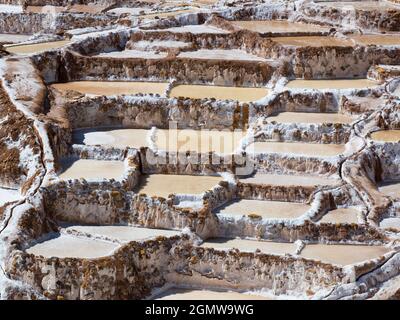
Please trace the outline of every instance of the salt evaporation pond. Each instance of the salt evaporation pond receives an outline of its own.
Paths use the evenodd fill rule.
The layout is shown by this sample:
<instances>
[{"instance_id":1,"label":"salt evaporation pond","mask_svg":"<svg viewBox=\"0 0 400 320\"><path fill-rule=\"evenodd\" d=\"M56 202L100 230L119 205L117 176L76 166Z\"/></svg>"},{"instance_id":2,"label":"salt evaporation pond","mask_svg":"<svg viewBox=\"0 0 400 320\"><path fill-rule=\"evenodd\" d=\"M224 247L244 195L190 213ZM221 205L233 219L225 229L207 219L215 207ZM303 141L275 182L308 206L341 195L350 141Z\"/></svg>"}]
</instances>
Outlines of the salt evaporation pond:
<instances>
[{"instance_id":1,"label":"salt evaporation pond","mask_svg":"<svg viewBox=\"0 0 400 320\"><path fill-rule=\"evenodd\" d=\"M157 129L153 137L156 149L174 152L184 152L191 151L201 153L215 152L219 154L227 154L234 153L239 146L242 138L246 135L246 131L229 131L207 130L198 130L184 129L180 130L172 129ZM95 130L91 129L84 129L73 131L73 141L78 144L93 145L104 145L119 148L124 148L128 147L133 148L150 147L149 143L151 138L151 130L145 129L99 129Z\"/></svg>"},{"instance_id":2,"label":"salt evaporation pond","mask_svg":"<svg viewBox=\"0 0 400 320\"><path fill-rule=\"evenodd\" d=\"M224 249L231 249L236 248L242 251L249 252L253 252L259 249L262 253L271 254L283 255L288 254L294 254L296 250L297 246L293 243L276 242L266 241L260 241L240 239L220 238L213 238L206 241L202 243L201 247L207 248Z\"/></svg>"},{"instance_id":3,"label":"salt evaporation pond","mask_svg":"<svg viewBox=\"0 0 400 320\"><path fill-rule=\"evenodd\" d=\"M159 236L168 237L174 236L180 234L179 231L156 229L146 228L127 226L82 226L74 225L65 228L67 232L77 232L93 236L116 240L123 243L134 241L141 241L151 239Z\"/></svg>"},{"instance_id":4,"label":"salt evaporation pond","mask_svg":"<svg viewBox=\"0 0 400 320\"><path fill-rule=\"evenodd\" d=\"M355 208L339 208L330 211L322 217L319 221L321 223L334 223L332 224L341 223L345 223L350 224L354 223L357 224L358 222L358 218L359 210Z\"/></svg>"},{"instance_id":5,"label":"salt evaporation pond","mask_svg":"<svg viewBox=\"0 0 400 320\"><path fill-rule=\"evenodd\" d=\"M273 297L264 296L253 294L248 294L230 291L218 291L197 289L177 288L171 288L161 293L154 298L156 300L272 300Z\"/></svg>"},{"instance_id":6,"label":"salt evaporation pond","mask_svg":"<svg viewBox=\"0 0 400 320\"><path fill-rule=\"evenodd\" d=\"M192 44L188 42L173 40L156 40L150 41L146 40L143 40L133 43L133 47L138 50L149 50L161 48L181 48L179 49L187 48L192 46Z\"/></svg>"},{"instance_id":7,"label":"salt evaporation pond","mask_svg":"<svg viewBox=\"0 0 400 320\"><path fill-rule=\"evenodd\" d=\"M255 152L256 153L280 153L297 155L319 157L330 157L339 155L345 153L345 145L337 144L314 144L310 143L284 142L256 142L245 149L249 153Z\"/></svg>"},{"instance_id":8,"label":"salt evaporation pond","mask_svg":"<svg viewBox=\"0 0 400 320\"><path fill-rule=\"evenodd\" d=\"M130 58L151 59L161 59L166 58L168 54L164 52L149 51L135 50L125 50L121 51L113 51L104 53L100 53L94 57L109 58L122 58L126 59Z\"/></svg>"},{"instance_id":9,"label":"salt evaporation pond","mask_svg":"<svg viewBox=\"0 0 400 320\"><path fill-rule=\"evenodd\" d=\"M28 54L33 54L38 53L49 50L58 49L59 49L71 43L71 41L69 40L63 40L61 41L56 41L48 42L33 44L29 44L23 45L25 44L17 45L5 46L6 51L10 53L21 55Z\"/></svg>"},{"instance_id":10,"label":"salt evaporation pond","mask_svg":"<svg viewBox=\"0 0 400 320\"><path fill-rule=\"evenodd\" d=\"M315 260L319 260L323 262L345 266L346 265L354 264L369 260L378 258L382 256L391 250L383 246L352 245L318 244L307 244L301 252L301 257Z\"/></svg>"},{"instance_id":11,"label":"salt evaporation pond","mask_svg":"<svg viewBox=\"0 0 400 320\"><path fill-rule=\"evenodd\" d=\"M337 8L340 8L347 9L351 8L363 10L380 10L395 9L399 9L399 7L389 2L385 1L328 1L319 3L321 5Z\"/></svg>"},{"instance_id":12,"label":"salt evaporation pond","mask_svg":"<svg viewBox=\"0 0 400 320\"><path fill-rule=\"evenodd\" d=\"M0 44L6 44L17 43L26 41L33 36L31 35L13 34L6 34L0 33Z\"/></svg>"},{"instance_id":13,"label":"salt evaporation pond","mask_svg":"<svg viewBox=\"0 0 400 320\"><path fill-rule=\"evenodd\" d=\"M298 79L287 82L286 88L295 89L314 89L318 90L323 89L364 89L376 87L379 84L375 81L366 79L342 79L338 80L334 79L326 80L304 80Z\"/></svg>"},{"instance_id":14,"label":"salt evaporation pond","mask_svg":"<svg viewBox=\"0 0 400 320\"><path fill-rule=\"evenodd\" d=\"M341 181L337 179L324 177L320 176L306 175L296 175L274 174L269 174L256 172L253 176L240 178L239 180L241 183L252 184L268 185L283 186L302 186L306 187L325 186L329 186L338 185Z\"/></svg>"},{"instance_id":15,"label":"salt evaporation pond","mask_svg":"<svg viewBox=\"0 0 400 320\"><path fill-rule=\"evenodd\" d=\"M82 178L87 179L113 179L120 180L123 176L125 168L123 161L111 161L101 160L83 159L79 159L65 158L60 161L62 166L63 170L59 175L60 179L68 180L69 179L78 179Z\"/></svg>"},{"instance_id":16,"label":"salt evaporation pond","mask_svg":"<svg viewBox=\"0 0 400 320\"><path fill-rule=\"evenodd\" d=\"M349 124L355 121L356 117L348 115L337 113L329 113L295 112L282 112L276 115L272 115L267 118L268 121L275 121L278 123L332 123Z\"/></svg>"},{"instance_id":17,"label":"salt evaporation pond","mask_svg":"<svg viewBox=\"0 0 400 320\"><path fill-rule=\"evenodd\" d=\"M366 45L372 45L391 46L396 46L400 45L400 39L399 35L394 35L372 34L365 34L363 35L359 35L351 36L350 38L354 40L357 44Z\"/></svg>"},{"instance_id":18,"label":"salt evaporation pond","mask_svg":"<svg viewBox=\"0 0 400 320\"><path fill-rule=\"evenodd\" d=\"M354 41L353 43L350 39L346 39L328 36L298 36L294 37L275 37L271 39L279 44L284 46L303 47L350 47L354 46Z\"/></svg>"},{"instance_id":19,"label":"salt evaporation pond","mask_svg":"<svg viewBox=\"0 0 400 320\"><path fill-rule=\"evenodd\" d=\"M114 243L99 240L89 239L84 239L84 238L61 234L60 236L34 245L26 250L27 253L48 258L54 257L63 258L84 258L89 259L98 258L110 255L114 250L118 248L118 245Z\"/></svg>"},{"instance_id":20,"label":"salt evaporation pond","mask_svg":"<svg viewBox=\"0 0 400 320\"><path fill-rule=\"evenodd\" d=\"M257 215L265 219L273 218L280 219L292 219L297 218L301 216L307 212L312 206L305 204L301 203L287 202L273 201L259 200L251 200L241 199L239 200L233 201L215 211L215 213L220 215L239 216Z\"/></svg>"},{"instance_id":21,"label":"salt evaporation pond","mask_svg":"<svg viewBox=\"0 0 400 320\"><path fill-rule=\"evenodd\" d=\"M197 85L178 85L173 88L170 93L170 96L176 98L183 97L187 98L198 99L213 98L219 100L236 100L240 102L247 102L256 101L261 99L265 97L269 94L269 90L265 88L234 87L217 86Z\"/></svg>"},{"instance_id":22,"label":"salt evaporation pond","mask_svg":"<svg viewBox=\"0 0 400 320\"><path fill-rule=\"evenodd\" d=\"M148 30L150 31L157 32L161 31L166 32L164 31L175 33L182 33L203 34L228 34L229 32L225 30L219 29L219 28L207 25L186 25L184 26L179 27L175 27L159 30Z\"/></svg>"},{"instance_id":23,"label":"salt evaporation pond","mask_svg":"<svg viewBox=\"0 0 400 320\"><path fill-rule=\"evenodd\" d=\"M254 61L263 62L267 61L266 59L250 54L243 50L235 49L224 50L222 49L198 49L200 50L182 52L176 57L181 58L198 59L213 60L222 60L245 61Z\"/></svg>"},{"instance_id":24,"label":"salt evaporation pond","mask_svg":"<svg viewBox=\"0 0 400 320\"><path fill-rule=\"evenodd\" d=\"M299 255L304 258L321 261L327 263L335 264L344 266L378 258L389 252L391 250L383 246L350 245L318 244L306 244ZM281 255L290 254L294 255L297 247L295 243L288 243L264 241L247 240L241 239L215 238L204 242L201 246L206 248L225 249L233 249L235 248L245 252L255 252L257 249L266 254L276 254Z\"/></svg>"},{"instance_id":25,"label":"salt evaporation pond","mask_svg":"<svg viewBox=\"0 0 400 320\"><path fill-rule=\"evenodd\" d=\"M56 89L62 91L72 90L83 94L102 95L126 95L149 94L155 94L164 95L168 87L168 83L164 82L140 82L118 81L74 81L76 82L59 83L51 85Z\"/></svg>"},{"instance_id":26,"label":"salt evaporation pond","mask_svg":"<svg viewBox=\"0 0 400 320\"><path fill-rule=\"evenodd\" d=\"M400 130L380 130L382 131L377 131L372 133L371 135L371 139L376 141L383 142L400 142Z\"/></svg>"},{"instance_id":27,"label":"salt evaporation pond","mask_svg":"<svg viewBox=\"0 0 400 320\"><path fill-rule=\"evenodd\" d=\"M33 13L60 13L64 12L79 13L84 13L97 14L102 12L108 7L97 4L92 4L84 5L78 4L74 4L70 6L67 6L69 7L47 5L43 6L27 6L26 11L26 12Z\"/></svg>"},{"instance_id":28,"label":"salt evaporation pond","mask_svg":"<svg viewBox=\"0 0 400 320\"><path fill-rule=\"evenodd\" d=\"M135 192L141 194L145 194L149 196L154 196L166 198L171 194L201 194L209 190L218 185L219 182L223 180L223 178L219 176L197 176L189 175L157 174L142 176L140 184L136 189Z\"/></svg>"},{"instance_id":29,"label":"salt evaporation pond","mask_svg":"<svg viewBox=\"0 0 400 320\"><path fill-rule=\"evenodd\" d=\"M324 32L327 33L330 29L322 26L311 24L292 22L285 20L253 20L249 21L231 21L231 24L237 27L255 32L262 34L287 33L309 33L320 34Z\"/></svg>"}]
</instances>

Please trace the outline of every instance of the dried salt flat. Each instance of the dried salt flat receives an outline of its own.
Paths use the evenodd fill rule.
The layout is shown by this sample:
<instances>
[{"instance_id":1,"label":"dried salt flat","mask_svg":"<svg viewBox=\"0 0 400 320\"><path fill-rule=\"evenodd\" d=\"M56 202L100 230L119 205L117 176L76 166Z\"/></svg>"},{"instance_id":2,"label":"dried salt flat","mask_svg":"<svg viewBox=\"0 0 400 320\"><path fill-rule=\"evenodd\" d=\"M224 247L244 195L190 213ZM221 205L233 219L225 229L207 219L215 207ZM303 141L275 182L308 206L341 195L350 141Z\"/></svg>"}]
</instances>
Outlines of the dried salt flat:
<instances>
[{"instance_id":1,"label":"dried salt flat","mask_svg":"<svg viewBox=\"0 0 400 320\"><path fill-rule=\"evenodd\" d=\"M396 46L400 45L400 37L397 33L396 35L392 34L387 35L379 34L365 34L363 35L359 35L351 36L350 38L354 40L357 44L364 45L371 45L390 46Z\"/></svg>"},{"instance_id":2,"label":"dried salt flat","mask_svg":"<svg viewBox=\"0 0 400 320\"><path fill-rule=\"evenodd\" d=\"M32 35L13 34L4 34L0 33L0 45L1 43L6 44L11 44L18 43L26 41L32 37Z\"/></svg>"},{"instance_id":3,"label":"dried salt flat","mask_svg":"<svg viewBox=\"0 0 400 320\"><path fill-rule=\"evenodd\" d=\"M324 244L307 244L301 252L300 256L305 258L322 261L322 262L345 266L346 265L354 264L378 258L384 255L391 250L383 246L353 245L336 245L332 244L328 245Z\"/></svg>"},{"instance_id":4,"label":"dried salt flat","mask_svg":"<svg viewBox=\"0 0 400 320\"><path fill-rule=\"evenodd\" d=\"M231 21L231 24L237 27L255 32L262 34L272 34L276 33L280 34L285 33L311 33L317 34L326 33L330 31L329 27L324 27L319 25L302 23L295 22L291 22L286 20L252 20L250 21Z\"/></svg>"},{"instance_id":5,"label":"dried salt flat","mask_svg":"<svg viewBox=\"0 0 400 320\"><path fill-rule=\"evenodd\" d=\"M380 184L379 188L378 188L380 192L386 195L396 199L400 198L400 181L393 181L391 182L385 182L381 184Z\"/></svg>"},{"instance_id":6,"label":"dried salt flat","mask_svg":"<svg viewBox=\"0 0 400 320\"><path fill-rule=\"evenodd\" d=\"M13 45L5 46L6 51L10 53L21 55L26 54L33 54L51 50L58 49L59 49L71 43L71 41L69 40L63 40L61 41L55 41L33 44L29 44L23 45L25 44Z\"/></svg>"},{"instance_id":7,"label":"dried salt flat","mask_svg":"<svg viewBox=\"0 0 400 320\"><path fill-rule=\"evenodd\" d=\"M243 50L235 49L226 50L220 49L199 49L201 50L181 52L177 57L179 58L183 58L207 60L222 60L243 61L251 61L266 62L267 60L263 58L250 54Z\"/></svg>"},{"instance_id":8,"label":"dried salt flat","mask_svg":"<svg viewBox=\"0 0 400 320\"><path fill-rule=\"evenodd\" d=\"M329 113L295 112L281 112L281 113L267 117L268 121L275 121L278 123L319 123L317 124L324 123L332 123L349 124L355 121L356 117L348 115L337 113Z\"/></svg>"},{"instance_id":9,"label":"dried salt flat","mask_svg":"<svg viewBox=\"0 0 400 320\"><path fill-rule=\"evenodd\" d=\"M13 189L3 188L0 187L0 207L7 203L16 201L20 199L21 197L21 196L18 190Z\"/></svg>"},{"instance_id":10,"label":"dried salt flat","mask_svg":"<svg viewBox=\"0 0 400 320\"><path fill-rule=\"evenodd\" d=\"M219 29L219 28L207 25L187 25L179 27L175 27L159 30L148 30L153 32L166 31L174 33L182 33L203 34L228 34L229 32L225 30Z\"/></svg>"},{"instance_id":11,"label":"dried salt flat","mask_svg":"<svg viewBox=\"0 0 400 320\"><path fill-rule=\"evenodd\" d=\"M178 98L181 97L196 99L200 99L213 98L219 100L236 100L240 102L247 102L256 101L261 99L265 97L269 94L269 90L265 88L236 87L215 86L204 85L180 85L173 87L170 93L170 97Z\"/></svg>"},{"instance_id":12,"label":"dried salt flat","mask_svg":"<svg viewBox=\"0 0 400 320\"><path fill-rule=\"evenodd\" d=\"M333 46L346 47L350 47L354 46L354 42L350 39L346 39L329 36L298 36L294 37L275 37L271 39L279 44L284 46L305 47L328 47Z\"/></svg>"},{"instance_id":13,"label":"dried salt flat","mask_svg":"<svg viewBox=\"0 0 400 320\"><path fill-rule=\"evenodd\" d=\"M73 82L61 83L54 84L51 86L58 90L63 91L71 90L79 92L83 94L104 95L124 95L149 94L156 94L163 95L166 91L169 84L166 82L140 82L118 81L77 81Z\"/></svg>"},{"instance_id":14,"label":"dried salt flat","mask_svg":"<svg viewBox=\"0 0 400 320\"><path fill-rule=\"evenodd\" d=\"M189 151L201 153L215 152L219 154L229 154L234 153L239 146L241 139L245 137L246 131L234 131L200 130L184 129L180 130L174 129L157 129L154 136L154 142L158 150L177 152L185 152ZM112 146L118 148L124 148L128 147L133 148L149 147L149 143L151 135L151 130L147 129L82 129L73 131L73 140L76 144Z\"/></svg>"},{"instance_id":15,"label":"dried salt flat","mask_svg":"<svg viewBox=\"0 0 400 320\"><path fill-rule=\"evenodd\" d=\"M338 185L341 181L337 179L317 176L305 175L293 175L273 174L257 173L252 176L238 179L241 183L256 184L266 185L283 186L301 186L308 187L325 186L329 186Z\"/></svg>"},{"instance_id":16,"label":"dried salt flat","mask_svg":"<svg viewBox=\"0 0 400 320\"><path fill-rule=\"evenodd\" d=\"M383 142L400 142L400 130L380 130L382 131L377 131L372 133L371 135L371 139L376 141Z\"/></svg>"},{"instance_id":17,"label":"dried salt flat","mask_svg":"<svg viewBox=\"0 0 400 320\"><path fill-rule=\"evenodd\" d=\"M59 175L60 179L68 180L69 179L78 179L82 178L87 179L113 179L120 180L123 176L125 168L124 162L120 161L105 161L101 160L81 159L64 158L60 161L63 169L62 173Z\"/></svg>"},{"instance_id":18,"label":"dried salt flat","mask_svg":"<svg viewBox=\"0 0 400 320\"><path fill-rule=\"evenodd\" d=\"M337 79L325 80L305 80L297 79L288 82L285 88L296 89L314 89L318 90L325 89L362 89L373 88L379 85L376 81L365 79L341 79L335 80Z\"/></svg>"},{"instance_id":19,"label":"dried salt flat","mask_svg":"<svg viewBox=\"0 0 400 320\"><path fill-rule=\"evenodd\" d=\"M164 52L149 51L137 50L125 50L121 51L113 51L96 55L93 57L122 58L126 59L130 58L151 59L161 59L166 58L168 54Z\"/></svg>"},{"instance_id":20,"label":"dried salt flat","mask_svg":"<svg viewBox=\"0 0 400 320\"><path fill-rule=\"evenodd\" d=\"M323 218L318 221L321 223L334 223L332 224L341 223L346 223L350 224L354 223L357 224L358 222L358 216L359 210L355 208L339 208L330 211L322 217Z\"/></svg>"},{"instance_id":21,"label":"dried salt flat","mask_svg":"<svg viewBox=\"0 0 400 320\"><path fill-rule=\"evenodd\" d=\"M154 297L154 300L271 300L275 299L271 296L263 296L255 294L247 293L242 293L230 291L221 291L201 289L175 288L171 288L167 290Z\"/></svg>"},{"instance_id":22,"label":"dried salt flat","mask_svg":"<svg viewBox=\"0 0 400 320\"><path fill-rule=\"evenodd\" d=\"M68 232L77 232L83 234L88 234L92 236L116 240L123 243L134 241L142 241L151 239L159 236L170 237L180 234L180 231L176 231L157 229L146 228L127 226L84 226L75 225L64 228Z\"/></svg>"},{"instance_id":23,"label":"dried salt flat","mask_svg":"<svg viewBox=\"0 0 400 320\"><path fill-rule=\"evenodd\" d=\"M23 10L22 6L18 5L0 4L0 12L3 13L22 13L23 11Z\"/></svg>"},{"instance_id":24,"label":"dried salt flat","mask_svg":"<svg viewBox=\"0 0 400 320\"><path fill-rule=\"evenodd\" d=\"M238 216L246 216L255 214L265 219L275 218L278 219L294 219L299 217L306 213L312 206L305 204L301 203L287 202L273 201L259 200L250 200L240 199L229 203L223 207L216 210L215 214L219 215Z\"/></svg>"},{"instance_id":25,"label":"dried salt flat","mask_svg":"<svg viewBox=\"0 0 400 320\"><path fill-rule=\"evenodd\" d=\"M159 48L187 48L192 46L192 44L187 42L172 40L156 40L152 41L144 40L140 40L142 41L135 42L133 45L134 49L139 50L147 50L151 51L152 49Z\"/></svg>"},{"instance_id":26,"label":"dried salt flat","mask_svg":"<svg viewBox=\"0 0 400 320\"><path fill-rule=\"evenodd\" d=\"M380 227L382 228L389 229L387 228L398 230L396 231L400 231L400 218L396 217L397 218L389 218L383 219L380 223Z\"/></svg>"},{"instance_id":27,"label":"dried salt flat","mask_svg":"<svg viewBox=\"0 0 400 320\"><path fill-rule=\"evenodd\" d=\"M140 184L136 189L135 192L141 194L145 194L149 196L156 196L166 198L171 194L201 194L209 190L218 185L219 182L223 180L223 178L219 176L203 176L162 174L153 174L151 175L147 175L142 177Z\"/></svg>"},{"instance_id":28,"label":"dried salt flat","mask_svg":"<svg viewBox=\"0 0 400 320\"><path fill-rule=\"evenodd\" d=\"M107 256L112 254L114 250L118 248L118 245L114 243L98 240L84 238L61 234L57 237L34 245L28 248L25 252L38 256L42 256L46 258L56 257L61 258L79 258L92 259Z\"/></svg>"},{"instance_id":29,"label":"dried salt flat","mask_svg":"<svg viewBox=\"0 0 400 320\"><path fill-rule=\"evenodd\" d=\"M255 142L247 147L246 150L249 153L255 152L256 153L278 153L298 155L306 156L319 157L328 157L337 156L344 153L346 149L345 145L339 144L316 144L308 143L286 142Z\"/></svg>"}]
</instances>

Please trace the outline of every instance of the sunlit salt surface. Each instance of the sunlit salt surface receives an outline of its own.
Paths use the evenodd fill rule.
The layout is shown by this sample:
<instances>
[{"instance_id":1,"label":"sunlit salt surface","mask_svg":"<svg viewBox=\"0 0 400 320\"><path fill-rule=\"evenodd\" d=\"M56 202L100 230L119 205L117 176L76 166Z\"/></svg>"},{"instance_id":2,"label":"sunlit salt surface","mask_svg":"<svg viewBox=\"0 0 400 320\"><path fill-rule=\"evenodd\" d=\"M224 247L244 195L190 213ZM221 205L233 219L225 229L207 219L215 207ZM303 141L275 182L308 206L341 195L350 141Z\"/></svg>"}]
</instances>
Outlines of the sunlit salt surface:
<instances>
[{"instance_id":1,"label":"sunlit salt surface","mask_svg":"<svg viewBox=\"0 0 400 320\"><path fill-rule=\"evenodd\" d=\"M282 112L278 114L270 116L266 119L269 121L275 121L278 123L315 123L319 124L320 123L334 123L349 124L355 121L356 117L338 113L320 113L298 112Z\"/></svg>"},{"instance_id":2,"label":"sunlit salt surface","mask_svg":"<svg viewBox=\"0 0 400 320\"><path fill-rule=\"evenodd\" d=\"M103 6L99 4L89 4L87 5L75 4L68 7L47 5L45 6L27 6L26 11L30 13L59 13L63 12L80 13L85 13L96 14L100 13L105 10L108 6Z\"/></svg>"},{"instance_id":3,"label":"sunlit salt surface","mask_svg":"<svg viewBox=\"0 0 400 320\"><path fill-rule=\"evenodd\" d=\"M169 29L151 30L154 31L166 31L174 33L180 33L205 34L226 34L230 32L211 26L205 25L184 25L186 26L167 28Z\"/></svg>"},{"instance_id":4,"label":"sunlit salt surface","mask_svg":"<svg viewBox=\"0 0 400 320\"><path fill-rule=\"evenodd\" d=\"M223 249L231 249L235 248L241 250L241 251L252 252L259 250L263 253L270 254L284 255L287 254L294 254L296 250L296 245L293 243L273 242L269 241L261 241L240 239L218 238L214 238L206 241L200 247L210 248Z\"/></svg>"},{"instance_id":5,"label":"sunlit salt surface","mask_svg":"<svg viewBox=\"0 0 400 320\"><path fill-rule=\"evenodd\" d=\"M396 217L398 218L388 218L384 219L380 222L380 226L381 228L385 228L396 229L394 230L400 231L400 218Z\"/></svg>"},{"instance_id":6,"label":"sunlit salt surface","mask_svg":"<svg viewBox=\"0 0 400 320\"><path fill-rule=\"evenodd\" d=\"M205 130L197 130L185 129L181 130L171 129L157 129L152 139L157 149L162 150L176 152L184 152L191 151L201 153L215 152L219 154L227 154L233 153L238 149L241 139L246 135L246 131L233 131ZM133 148L150 147L149 143L151 138L151 130L145 129L108 129L103 130L84 129L73 131L73 140L75 144L96 145L102 145L123 148L128 147Z\"/></svg>"},{"instance_id":7,"label":"sunlit salt surface","mask_svg":"<svg viewBox=\"0 0 400 320\"><path fill-rule=\"evenodd\" d=\"M265 185L292 186L303 186L308 187L323 186L327 185L328 186L336 185L340 183L340 180L332 178L328 178L319 176L303 175L294 175L272 174L256 173L255 175L248 177L241 178L238 180L242 183L257 184Z\"/></svg>"},{"instance_id":8,"label":"sunlit salt surface","mask_svg":"<svg viewBox=\"0 0 400 320\"><path fill-rule=\"evenodd\" d=\"M153 51L131 50L125 50L121 51L114 51L105 53L101 53L94 57L99 57L118 58L130 58L151 59L162 59L167 57L167 53Z\"/></svg>"},{"instance_id":9,"label":"sunlit salt surface","mask_svg":"<svg viewBox=\"0 0 400 320\"><path fill-rule=\"evenodd\" d=\"M108 10L107 9L107 13L113 13L119 15L125 14L136 15L145 14L151 10L149 9L148 9L140 7L119 7Z\"/></svg>"},{"instance_id":10,"label":"sunlit salt surface","mask_svg":"<svg viewBox=\"0 0 400 320\"><path fill-rule=\"evenodd\" d=\"M367 10L380 10L395 9L399 9L399 7L394 5L395 4L385 1L365 1L361 0L363 1L329 1L318 3L321 5L337 8L349 9L354 8L354 9Z\"/></svg>"},{"instance_id":11,"label":"sunlit salt surface","mask_svg":"<svg viewBox=\"0 0 400 320\"><path fill-rule=\"evenodd\" d=\"M392 182L388 182L382 183L379 187L379 191L384 194L393 198L400 198L400 181L394 181Z\"/></svg>"},{"instance_id":12,"label":"sunlit salt surface","mask_svg":"<svg viewBox=\"0 0 400 320\"><path fill-rule=\"evenodd\" d=\"M3 13L22 13L23 11L23 9L21 5L16 5L4 4L0 4L0 12Z\"/></svg>"},{"instance_id":13,"label":"sunlit salt surface","mask_svg":"<svg viewBox=\"0 0 400 320\"><path fill-rule=\"evenodd\" d=\"M61 258L83 258L90 259L102 257L110 255L118 246L117 244L109 242L91 239L87 239L63 234L57 237L34 245L27 249L26 252L37 256L42 256L46 258L56 257Z\"/></svg>"},{"instance_id":14,"label":"sunlit salt surface","mask_svg":"<svg viewBox=\"0 0 400 320\"><path fill-rule=\"evenodd\" d=\"M250 54L243 50L235 49L224 50L222 49L198 49L200 50L181 52L178 56L178 58L202 59L209 60L231 60L252 61L267 61L266 59Z\"/></svg>"},{"instance_id":15,"label":"sunlit salt surface","mask_svg":"<svg viewBox=\"0 0 400 320\"><path fill-rule=\"evenodd\" d=\"M272 300L273 297L257 295L255 294L248 294L230 291L217 291L197 289L171 288L161 293L153 298L156 300Z\"/></svg>"},{"instance_id":16,"label":"sunlit salt surface","mask_svg":"<svg viewBox=\"0 0 400 320\"><path fill-rule=\"evenodd\" d=\"M285 46L302 47L350 47L354 46L354 42L349 39L338 38L329 36L299 36L295 37L276 37L272 38L273 41Z\"/></svg>"},{"instance_id":17,"label":"sunlit salt surface","mask_svg":"<svg viewBox=\"0 0 400 320\"><path fill-rule=\"evenodd\" d=\"M302 257L315 260L319 260L326 263L330 263L340 265L348 265L358 263L369 260L378 258L382 256L390 251L390 249L380 246L354 245L336 245L314 244L307 244L300 254Z\"/></svg>"},{"instance_id":18,"label":"sunlit salt surface","mask_svg":"<svg viewBox=\"0 0 400 320\"><path fill-rule=\"evenodd\" d=\"M143 50L151 50L155 48L187 48L192 46L192 44L188 42L172 40L158 40L150 41L146 40L142 40L137 42L133 43L133 47L136 49Z\"/></svg>"},{"instance_id":19,"label":"sunlit salt surface","mask_svg":"<svg viewBox=\"0 0 400 320\"><path fill-rule=\"evenodd\" d=\"M322 217L319 221L319 222L324 223L334 223L332 224L341 223L349 223L349 224L353 223L357 224L358 222L358 216L359 210L355 208L339 208L330 211Z\"/></svg>"},{"instance_id":20,"label":"sunlit salt surface","mask_svg":"<svg viewBox=\"0 0 400 320\"><path fill-rule=\"evenodd\" d=\"M59 175L60 178L65 180L72 179L78 179L82 178L87 179L114 179L118 180L122 178L124 173L125 166L123 161L110 161L100 160L82 159L78 159L65 158L60 161L62 167L62 171Z\"/></svg>"},{"instance_id":21,"label":"sunlit salt surface","mask_svg":"<svg viewBox=\"0 0 400 320\"><path fill-rule=\"evenodd\" d=\"M376 141L385 142L400 142L400 130L380 130L382 131L377 131L372 133L371 135L371 139Z\"/></svg>"},{"instance_id":22,"label":"sunlit salt surface","mask_svg":"<svg viewBox=\"0 0 400 320\"><path fill-rule=\"evenodd\" d=\"M351 40L352 38L357 44L364 45L371 45L392 46L396 46L400 45L400 36L396 34L396 35L368 34L370 35L359 35L351 36Z\"/></svg>"},{"instance_id":23,"label":"sunlit salt surface","mask_svg":"<svg viewBox=\"0 0 400 320\"><path fill-rule=\"evenodd\" d=\"M280 153L298 155L320 157L327 157L336 156L344 153L345 149L345 145L335 144L314 144L310 143L284 142L256 142L247 147L246 151L249 153L255 152L256 153Z\"/></svg>"},{"instance_id":24,"label":"sunlit salt surface","mask_svg":"<svg viewBox=\"0 0 400 320\"><path fill-rule=\"evenodd\" d=\"M256 215L266 219L270 218L285 219L292 219L297 218L306 213L311 207L306 204L290 202L271 201L257 200L248 200L242 199L231 202L215 211L216 214L219 214L233 216L241 216Z\"/></svg>"},{"instance_id":25,"label":"sunlit salt surface","mask_svg":"<svg viewBox=\"0 0 400 320\"><path fill-rule=\"evenodd\" d=\"M379 84L375 81L364 79L351 79L333 80L335 79L327 80L304 80L299 79L290 81L286 86L287 88L300 89L364 89L376 87Z\"/></svg>"},{"instance_id":26,"label":"sunlit salt surface","mask_svg":"<svg viewBox=\"0 0 400 320\"><path fill-rule=\"evenodd\" d=\"M156 94L163 95L166 91L169 83L163 82L134 82L112 81L74 81L76 82L59 83L51 85L56 89L63 91L71 90L79 92L83 94L104 95L134 95L142 93L143 94Z\"/></svg>"},{"instance_id":27,"label":"sunlit salt surface","mask_svg":"<svg viewBox=\"0 0 400 320\"><path fill-rule=\"evenodd\" d=\"M250 21L233 21L231 22L234 26L263 34L278 33L314 33L319 34L323 32L329 32L329 28L317 25L311 24L291 22L286 20L268 20L264 21L258 20L254 20Z\"/></svg>"},{"instance_id":28,"label":"sunlit salt surface","mask_svg":"<svg viewBox=\"0 0 400 320\"><path fill-rule=\"evenodd\" d=\"M174 236L180 234L180 232L176 231L157 229L144 228L127 226L80 226L75 225L65 228L68 232L72 231L77 232L84 234L88 234L92 236L104 238L114 240L121 242L141 241L154 238L160 236L169 237Z\"/></svg>"},{"instance_id":29,"label":"sunlit salt surface","mask_svg":"<svg viewBox=\"0 0 400 320\"><path fill-rule=\"evenodd\" d=\"M0 187L0 207L7 203L13 202L19 200L21 196L18 190L13 189L3 188Z\"/></svg>"},{"instance_id":30,"label":"sunlit salt surface","mask_svg":"<svg viewBox=\"0 0 400 320\"><path fill-rule=\"evenodd\" d=\"M218 86L196 85L179 85L171 89L170 96L175 98L182 97L196 99L214 98L218 100L236 100L242 102L248 102L260 100L269 94L269 90L264 88L231 87Z\"/></svg>"},{"instance_id":31,"label":"sunlit salt surface","mask_svg":"<svg viewBox=\"0 0 400 320\"><path fill-rule=\"evenodd\" d=\"M187 175L151 174L153 175L142 176L140 184L135 191L140 194L145 194L149 196L156 196L166 198L171 194L201 194L209 190L218 185L219 182L223 180L222 177L216 176L199 176Z\"/></svg>"},{"instance_id":32,"label":"sunlit salt surface","mask_svg":"<svg viewBox=\"0 0 400 320\"><path fill-rule=\"evenodd\" d=\"M13 34L6 34L0 33L0 44L2 43L4 44L17 43L25 41L26 41L33 36L31 35Z\"/></svg>"},{"instance_id":33,"label":"sunlit salt surface","mask_svg":"<svg viewBox=\"0 0 400 320\"><path fill-rule=\"evenodd\" d=\"M62 48L63 47L71 43L71 41L69 40L63 40L61 41L56 41L48 42L33 44L5 46L5 49L10 53L23 55L24 54L32 54L39 53L45 51Z\"/></svg>"}]
</instances>

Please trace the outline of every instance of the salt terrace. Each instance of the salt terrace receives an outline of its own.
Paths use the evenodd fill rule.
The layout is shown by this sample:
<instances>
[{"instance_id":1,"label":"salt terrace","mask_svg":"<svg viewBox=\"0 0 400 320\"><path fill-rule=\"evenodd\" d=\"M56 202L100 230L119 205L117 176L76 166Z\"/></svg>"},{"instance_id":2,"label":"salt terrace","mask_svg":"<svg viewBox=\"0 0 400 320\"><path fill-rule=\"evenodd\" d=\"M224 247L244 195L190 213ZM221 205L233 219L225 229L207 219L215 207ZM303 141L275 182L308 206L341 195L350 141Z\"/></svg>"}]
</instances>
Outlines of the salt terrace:
<instances>
[{"instance_id":1,"label":"salt terrace","mask_svg":"<svg viewBox=\"0 0 400 320\"><path fill-rule=\"evenodd\" d=\"M290 299L399 299L400 256L400 4L396 1L255 1L251 7L245 0L153 1L53 0L49 6L42 0L0 0L0 264L0 299L8 299Z\"/></svg>"}]
</instances>

